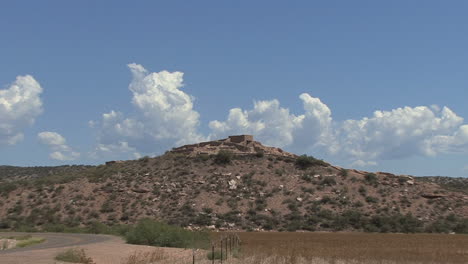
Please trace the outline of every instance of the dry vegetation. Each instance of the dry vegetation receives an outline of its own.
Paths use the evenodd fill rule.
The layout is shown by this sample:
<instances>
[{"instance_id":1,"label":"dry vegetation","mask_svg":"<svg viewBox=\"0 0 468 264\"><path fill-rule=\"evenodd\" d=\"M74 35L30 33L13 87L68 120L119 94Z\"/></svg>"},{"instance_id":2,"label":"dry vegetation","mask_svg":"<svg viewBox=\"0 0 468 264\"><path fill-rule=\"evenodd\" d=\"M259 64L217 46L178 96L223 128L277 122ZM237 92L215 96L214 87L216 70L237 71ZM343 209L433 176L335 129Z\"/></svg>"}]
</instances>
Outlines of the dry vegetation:
<instances>
[{"instance_id":1,"label":"dry vegetation","mask_svg":"<svg viewBox=\"0 0 468 264\"><path fill-rule=\"evenodd\" d=\"M468 235L420 234L377 234L355 233L271 233L238 233L243 242L242 248L243 256L257 260L270 258L268 262L251 262L255 263L383 263L468 263Z\"/></svg>"},{"instance_id":2,"label":"dry vegetation","mask_svg":"<svg viewBox=\"0 0 468 264\"><path fill-rule=\"evenodd\" d=\"M95 264L91 257L87 256L85 251L84 249L76 248L71 248L58 253L54 260L60 261L73 263L90 264Z\"/></svg>"},{"instance_id":3,"label":"dry vegetation","mask_svg":"<svg viewBox=\"0 0 468 264\"><path fill-rule=\"evenodd\" d=\"M468 264L468 235L422 234L380 234L358 233L321 233L299 232L241 232L237 233L242 240L241 251L233 250L226 261L223 257L223 263L238 264L436 264ZM192 254L175 255L167 254L164 248L156 248L152 250L143 252L136 252L121 260L120 264L183 264L192 263ZM205 250L195 250L195 264L211 264L212 260L207 259L209 251ZM81 250L74 249L73 253L86 261L81 263L93 263L91 259ZM213 237L215 241L223 233L217 233ZM220 263L220 259L215 259L215 263Z\"/></svg>"},{"instance_id":4,"label":"dry vegetation","mask_svg":"<svg viewBox=\"0 0 468 264\"><path fill-rule=\"evenodd\" d=\"M162 263L166 263L164 262L169 260L167 255L162 248L157 248L152 251L148 252L136 252L127 257L126 259L121 262L121 264L145 264Z\"/></svg>"}]
</instances>

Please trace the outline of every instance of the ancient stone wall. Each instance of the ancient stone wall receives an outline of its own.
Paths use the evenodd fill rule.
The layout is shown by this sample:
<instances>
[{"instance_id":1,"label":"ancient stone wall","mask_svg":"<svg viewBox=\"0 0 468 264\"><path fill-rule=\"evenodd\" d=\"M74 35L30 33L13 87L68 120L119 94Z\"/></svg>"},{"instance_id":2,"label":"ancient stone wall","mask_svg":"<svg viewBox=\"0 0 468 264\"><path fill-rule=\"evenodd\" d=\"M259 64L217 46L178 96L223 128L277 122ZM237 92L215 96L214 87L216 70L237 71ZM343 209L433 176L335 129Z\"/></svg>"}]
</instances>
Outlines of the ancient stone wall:
<instances>
[{"instance_id":1,"label":"ancient stone wall","mask_svg":"<svg viewBox=\"0 0 468 264\"><path fill-rule=\"evenodd\" d=\"M251 135L238 135L234 136L229 136L230 142L237 143L241 143L245 142L247 143L248 141L252 142L253 140L253 136Z\"/></svg>"},{"instance_id":2,"label":"ancient stone wall","mask_svg":"<svg viewBox=\"0 0 468 264\"><path fill-rule=\"evenodd\" d=\"M201 154L207 154L214 155L221 151L227 151L231 152L236 155L248 155L255 154L260 152L266 155L286 156L292 157L297 156L291 153L285 152L279 148L273 147L268 147L263 145L259 142L253 140L253 136L249 135L239 135L237 136L231 136L225 139L216 140L216 141L203 142L196 144L185 145L177 148L173 148L172 152L179 153L185 153L191 156L195 156Z\"/></svg>"}]
</instances>

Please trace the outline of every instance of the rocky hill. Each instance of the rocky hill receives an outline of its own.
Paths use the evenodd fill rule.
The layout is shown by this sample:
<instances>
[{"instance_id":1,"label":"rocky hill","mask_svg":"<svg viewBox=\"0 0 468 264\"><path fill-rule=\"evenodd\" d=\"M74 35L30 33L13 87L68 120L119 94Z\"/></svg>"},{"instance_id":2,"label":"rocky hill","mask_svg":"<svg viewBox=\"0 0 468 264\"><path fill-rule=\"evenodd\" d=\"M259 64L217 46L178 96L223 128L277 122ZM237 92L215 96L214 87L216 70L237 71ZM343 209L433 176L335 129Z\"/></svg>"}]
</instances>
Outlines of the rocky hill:
<instances>
[{"instance_id":1,"label":"rocky hill","mask_svg":"<svg viewBox=\"0 0 468 264\"><path fill-rule=\"evenodd\" d=\"M373 173L337 167L312 157L294 155L277 148L264 146L249 136L237 136L226 139L183 146L172 150L161 156L127 161L111 161L99 166L71 166L24 168L0 166L0 228L24 229L28 227L56 231L64 227L84 226L99 222L111 225L135 223L139 218L150 217L194 229L198 228L248 230L357 230L391 232L468 232L468 194L462 189L447 185L452 180L427 177L414 177L381 172ZM468 186L468 179L459 178L456 185Z\"/></svg>"}]
</instances>

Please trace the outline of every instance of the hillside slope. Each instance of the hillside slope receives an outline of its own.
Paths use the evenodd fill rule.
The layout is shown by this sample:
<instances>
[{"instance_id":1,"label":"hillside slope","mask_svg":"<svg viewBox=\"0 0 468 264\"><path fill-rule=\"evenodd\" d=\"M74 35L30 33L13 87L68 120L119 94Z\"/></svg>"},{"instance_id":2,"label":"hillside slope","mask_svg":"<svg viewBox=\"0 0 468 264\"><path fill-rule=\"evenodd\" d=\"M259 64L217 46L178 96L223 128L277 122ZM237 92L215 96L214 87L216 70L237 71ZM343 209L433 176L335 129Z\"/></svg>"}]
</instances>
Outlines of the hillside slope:
<instances>
[{"instance_id":1,"label":"hillside slope","mask_svg":"<svg viewBox=\"0 0 468 264\"><path fill-rule=\"evenodd\" d=\"M0 228L34 226L46 230L53 230L65 226L78 226L89 225L96 221L112 225L134 223L140 218L149 217L190 228L208 227L214 229L271 230L357 230L391 232L468 232L468 195L461 190L440 184L441 180L415 177L380 172L372 173L336 167L311 157L299 156L274 149L263 148L256 141L255 148L234 153L231 148L240 149L234 144L219 144L225 146L209 153L201 153L198 148L182 151L176 149L156 158L145 157L138 160L113 162L98 166L64 166L59 169L49 167L49 172L38 173L32 168L3 167L0 171ZM466 184L468 179L458 179Z\"/></svg>"}]
</instances>

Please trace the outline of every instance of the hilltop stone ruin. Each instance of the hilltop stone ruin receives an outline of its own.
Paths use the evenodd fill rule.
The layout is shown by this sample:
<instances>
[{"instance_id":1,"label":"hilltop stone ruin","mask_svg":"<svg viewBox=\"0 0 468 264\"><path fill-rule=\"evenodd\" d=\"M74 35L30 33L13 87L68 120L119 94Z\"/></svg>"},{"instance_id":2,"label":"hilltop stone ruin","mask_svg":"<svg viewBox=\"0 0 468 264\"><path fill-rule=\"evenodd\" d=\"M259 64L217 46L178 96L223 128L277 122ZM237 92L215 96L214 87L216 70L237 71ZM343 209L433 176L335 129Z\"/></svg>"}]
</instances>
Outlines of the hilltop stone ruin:
<instances>
[{"instance_id":1,"label":"hilltop stone ruin","mask_svg":"<svg viewBox=\"0 0 468 264\"><path fill-rule=\"evenodd\" d=\"M271 155L289 157L296 157L296 155L282 150L280 148L264 146L259 142L254 140L253 135L234 135L227 138L218 140L186 145L172 149L171 152L176 153L182 153L186 154L190 156L194 156L202 154L213 155L217 154L220 151L228 151L234 154L239 155L249 155L253 154L262 153L265 155Z\"/></svg>"}]
</instances>

